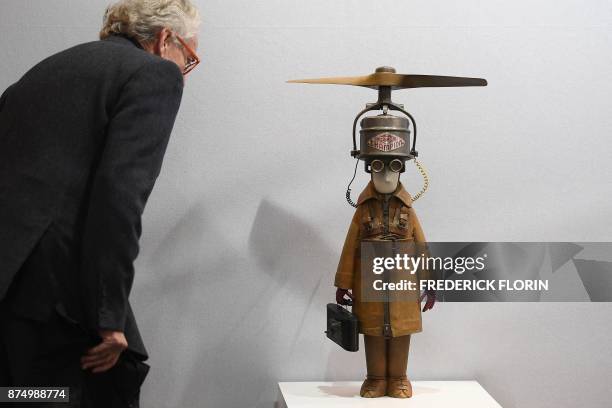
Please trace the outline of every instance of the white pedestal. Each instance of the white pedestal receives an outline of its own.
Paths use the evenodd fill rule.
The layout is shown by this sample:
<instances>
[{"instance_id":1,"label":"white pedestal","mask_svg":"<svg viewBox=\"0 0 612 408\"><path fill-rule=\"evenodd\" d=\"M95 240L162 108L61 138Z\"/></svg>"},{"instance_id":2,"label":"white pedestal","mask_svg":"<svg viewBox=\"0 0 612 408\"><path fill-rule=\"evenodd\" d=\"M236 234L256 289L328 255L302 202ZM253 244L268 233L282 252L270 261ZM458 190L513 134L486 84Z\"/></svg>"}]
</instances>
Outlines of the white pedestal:
<instances>
[{"instance_id":1,"label":"white pedestal","mask_svg":"<svg viewBox=\"0 0 612 408\"><path fill-rule=\"evenodd\" d=\"M362 382L279 382L280 394L277 408L325 408L330 407L337 408L346 407L357 408L361 407L374 408L404 407L421 408L458 408L502 408L476 381L412 381L413 397L406 399L397 399L388 397L374 398L360 398L359 393Z\"/></svg>"}]
</instances>

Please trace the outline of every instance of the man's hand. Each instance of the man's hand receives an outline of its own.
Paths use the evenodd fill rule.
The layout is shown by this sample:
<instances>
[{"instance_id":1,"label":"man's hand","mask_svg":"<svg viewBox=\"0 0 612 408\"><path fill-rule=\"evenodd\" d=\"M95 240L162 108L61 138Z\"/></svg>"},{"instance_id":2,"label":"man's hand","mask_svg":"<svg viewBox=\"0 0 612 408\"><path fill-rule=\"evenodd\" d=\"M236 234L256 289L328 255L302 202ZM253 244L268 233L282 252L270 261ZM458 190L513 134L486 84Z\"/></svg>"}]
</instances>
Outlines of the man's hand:
<instances>
[{"instance_id":1,"label":"man's hand","mask_svg":"<svg viewBox=\"0 0 612 408\"><path fill-rule=\"evenodd\" d=\"M102 330L98 333L102 339L102 342L96 346L88 350L81 360L82 370L91 369L93 373L99 373L107 371L114 366L117 362L121 353L127 348L128 344L123 332L106 330Z\"/></svg>"},{"instance_id":2,"label":"man's hand","mask_svg":"<svg viewBox=\"0 0 612 408\"><path fill-rule=\"evenodd\" d=\"M353 296L351 292L347 289L337 288L336 295L336 302L341 305L352 306L352 302Z\"/></svg>"},{"instance_id":3,"label":"man's hand","mask_svg":"<svg viewBox=\"0 0 612 408\"><path fill-rule=\"evenodd\" d=\"M434 290L426 290L421 297L420 300L421 302L426 296L427 298L426 302L421 312L425 312L433 308L436 301L436 294Z\"/></svg>"}]
</instances>

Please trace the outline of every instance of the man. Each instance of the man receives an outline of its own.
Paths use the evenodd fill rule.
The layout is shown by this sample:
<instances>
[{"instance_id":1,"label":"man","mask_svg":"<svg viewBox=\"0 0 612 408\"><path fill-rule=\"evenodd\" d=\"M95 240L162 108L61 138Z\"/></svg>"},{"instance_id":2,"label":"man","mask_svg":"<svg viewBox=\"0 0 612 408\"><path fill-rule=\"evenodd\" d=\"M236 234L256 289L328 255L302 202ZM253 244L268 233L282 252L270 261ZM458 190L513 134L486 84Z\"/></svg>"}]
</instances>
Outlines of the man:
<instances>
[{"instance_id":1,"label":"man","mask_svg":"<svg viewBox=\"0 0 612 408\"><path fill-rule=\"evenodd\" d=\"M99 41L79 45L52 56L38 64L3 93L0 103L0 386L70 386L73 406L137 406L139 389L148 368L143 362L147 357L128 299L132 284L141 228L141 215L160 170L164 153L182 97L183 77L200 62L194 51L197 46L198 12L190 0L122 0L107 9Z\"/></svg>"}]
</instances>

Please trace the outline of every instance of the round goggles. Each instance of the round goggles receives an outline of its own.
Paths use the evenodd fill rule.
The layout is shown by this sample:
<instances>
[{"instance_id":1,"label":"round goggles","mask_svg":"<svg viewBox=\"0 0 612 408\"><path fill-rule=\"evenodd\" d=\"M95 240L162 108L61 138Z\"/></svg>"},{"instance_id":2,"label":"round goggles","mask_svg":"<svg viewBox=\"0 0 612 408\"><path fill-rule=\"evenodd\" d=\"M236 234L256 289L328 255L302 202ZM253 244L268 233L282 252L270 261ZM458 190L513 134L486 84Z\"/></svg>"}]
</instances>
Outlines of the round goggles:
<instances>
[{"instance_id":1,"label":"round goggles","mask_svg":"<svg viewBox=\"0 0 612 408\"><path fill-rule=\"evenodd\" d=\"M403 169L404 165L403 161L399 159L394 159L390 161L386 162L382 160L376 159L370 162L370 168L372 172L377 173L381 172L387 167L390 171L395 172L399 172Z\"/></svg>"}]
</instances>

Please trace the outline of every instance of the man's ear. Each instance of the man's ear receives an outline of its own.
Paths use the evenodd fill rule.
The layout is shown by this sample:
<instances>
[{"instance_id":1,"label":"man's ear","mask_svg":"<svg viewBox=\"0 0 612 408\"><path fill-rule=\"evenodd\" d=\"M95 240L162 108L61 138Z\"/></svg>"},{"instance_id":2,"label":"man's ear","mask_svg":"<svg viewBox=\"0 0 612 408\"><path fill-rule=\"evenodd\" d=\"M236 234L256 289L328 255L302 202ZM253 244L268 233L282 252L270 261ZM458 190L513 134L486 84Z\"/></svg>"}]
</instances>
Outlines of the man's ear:
<instances>
[{"instance_id":1,"label":"man's ear","mask_svg":"<svg viewBox=\"0 0 612 408\"><path fill-rule=\"evenodd\" d=\"M156 40L155 45L153 50L155 54L161 57L165 55L169 43L169 39L171 35L170 29L164 28L156 34Z\"/></svg>"}]
</instances>

